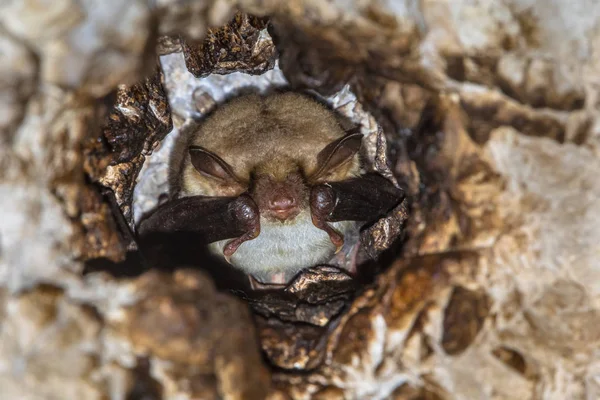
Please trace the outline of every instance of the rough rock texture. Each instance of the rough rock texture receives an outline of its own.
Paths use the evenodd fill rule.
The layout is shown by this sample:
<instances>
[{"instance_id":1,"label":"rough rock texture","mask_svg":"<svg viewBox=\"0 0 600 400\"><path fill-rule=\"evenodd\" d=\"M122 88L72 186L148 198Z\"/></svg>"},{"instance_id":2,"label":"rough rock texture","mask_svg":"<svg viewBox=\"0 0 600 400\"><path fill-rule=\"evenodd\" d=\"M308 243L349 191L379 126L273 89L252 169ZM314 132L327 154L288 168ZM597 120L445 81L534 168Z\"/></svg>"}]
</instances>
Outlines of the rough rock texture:
<instances>
[{"instance_id":1,"label":"rough rock texture","mask_svg":"<svg viewBox=\"0 0 600 400\"><path fill-rule=\"evenodd\" d=\"M117 203L121 209L124 217L129 223L132 219L131 204L131 199L137 176L145 160L145 156L149 154L173 127L169 103L163 87L162 73L159 68L152 76L137 84L130 87L121 87L117 90L115 104L103 124L101 135L95 138L90 138L85 147L86 167L86 173L90 178L104 187L111 190Z\"/></svg>"},{"instance_id":2,"label":"rough rock texture","mask_svg":"<svg viewBox=\"0 0 600 400\"><path fill-rule=\"evenodd\" d=\"M124 313L108 323L113 329L123 334L134 346L136 353L150 355L168 363L157 363L154 374L163 376L164 396L173 397L180 393L196 398L216 398L220 396L230 399L263 398L268 394L269 376L257 351L257 340L250 326L250 314L246 305L239 301L234 301L227 295L216 292L211 282L196 271L180 270L171 275L150 272L134 282L134 290L140 297L135 303L125 308Z\"/></svg>"},{"instance_id":3,"label":"rough rock texture","mask_svg":"<svg viewBox=\"0 0 600 400\"><path fill-rule=\"evenodd\" d=\"M110 202L102 187L111 187L127 218L132 186L145 157L169 130L172 115L162 93L155 57L204 40L206 29L224 24L235 12L228 1L62 1L8 1L0 5L0 288L0 384L4 397L21 399L58 398L254 398L301 399L592 399L600 397L600 251L599 160L600 132L600 4L594 0L412 1L238 1L240 8L259 17L269 17L282 71L292 85L330 94L348 85L384 130L390 149L391 171L411 196L410 207L395 211L402 216L410 212L401 252L385 253L376 268L386 269L371 283L356 290L348 279L335 270L311 269L284 291L245 299L253 308L255 325L241 300L215 291L208 278L198 272L152 273L121 280L102 272L82 276L83 260L98 257L122 260L127 245L110 210ZM214 47L215 67L233 60L221 51L245 45L258 62L234 66L254 72L270 67L269 54L249 49L265 43L253 30L247 37L234 34ZM275 368L270 371L260 362L259 350Z\"/></svg>"},{"instance_id":4,"label":"rough rock texture","mask_svg":"<svg viewBox=\"0 0 600 400\"><path fill-rule=\"evenodd\" d=\"M212 73L225 74L234 70L238 72L255 73L260 73L273 67L275 50L270 40L262 40L261 32L266 26L269 19L262 19L244 14L236 14L232 21L225 28L217 29L212 29L208 31L205 39L200 43L196 43L185 40L182 41L182 48L187 69L196 77L202 77Z\"/></svg>"}]
</instances>

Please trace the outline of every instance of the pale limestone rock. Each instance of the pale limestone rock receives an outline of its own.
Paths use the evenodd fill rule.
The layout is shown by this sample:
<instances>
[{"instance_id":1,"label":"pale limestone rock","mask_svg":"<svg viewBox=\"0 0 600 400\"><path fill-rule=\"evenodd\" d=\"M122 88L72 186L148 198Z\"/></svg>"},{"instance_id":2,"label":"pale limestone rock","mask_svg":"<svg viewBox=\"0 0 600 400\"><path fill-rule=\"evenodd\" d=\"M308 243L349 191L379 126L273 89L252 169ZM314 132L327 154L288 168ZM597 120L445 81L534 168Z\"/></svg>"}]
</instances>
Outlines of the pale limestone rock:
<instances>
[{"instance_id":1,"label":"pale limestone rock","mask_svg":"<svg viewBox=\"0 0 600 400\"><path fill-rule=\"evenodd\" d=\"M411 398L401 388L414 388L413 393L456 399L596 399L600 394L600 186L598 176L600 169L600 5L597 1L485 0L377 1L240 1L241 8L263 15L273 14L289 23L283 26L338 50L336 64L322 63L327 69L351 64L386 82L388 104L410 104L405 82L450 92L441 102L448 118L443 130L447 136L441 153L447 160L447 204L457 204L461 213L414 228L423 235L411 249L411 258L399 262L379 278L375 287L359 296L333 330L325 350L327 363L308 373L279 373L274 377L280 386L270 398ZM93 113L95 103L121 83L131 84L146 74L154 29L201 38L208 26L221 24L233 12L231 2L153 2L154 9L145 1L9 1L0 4L0 260L0 386L5 398L36 399L45 398L122 399L143 374L135 371L140 353L126 335L101 329L126 321L126 310L141 299L135 288L143 280L117 281L103 274L82 278L78 249L85 245L80 226L74 222L82 211L77 197L84 188L81 142L95 133ZM189 398L191 392L218 393L214 381L190 380L168 362L151 356L148 374L162 385L167 398ZM444 326L458 292L466 304L456 323ZM307 59L326 60L330 53L308 49ZM452 328L463 324L474 334L451 337ZM473 159L482 164L471 176L462 174ZM232 387L231 376L224 370L221 380ZM463 232L465 220L471 221L472 232ZM415 121L399 110L397 119ZM478 118L488 125L470 126ZM416 171L415 162L402 171ZM191 381L199 386L186 392Z\"/></svg>"}]
</instances>

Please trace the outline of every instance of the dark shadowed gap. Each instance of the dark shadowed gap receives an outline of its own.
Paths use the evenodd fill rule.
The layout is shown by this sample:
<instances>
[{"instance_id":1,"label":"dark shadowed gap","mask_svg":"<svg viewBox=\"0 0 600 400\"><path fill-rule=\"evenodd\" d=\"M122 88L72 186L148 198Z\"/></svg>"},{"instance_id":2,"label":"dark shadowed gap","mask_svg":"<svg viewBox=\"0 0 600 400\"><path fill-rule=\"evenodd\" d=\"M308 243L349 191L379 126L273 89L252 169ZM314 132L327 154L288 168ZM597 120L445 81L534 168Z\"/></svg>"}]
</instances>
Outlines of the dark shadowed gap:
<instances>
[{"instance_id":1,"label":"dark shadowed gap","mask_svg":"<svg viewBox=\"0 0 600 400\"><path fill-rule=\"evenodd\" d=\"M155 269L167 272L172 272L181 268L191 268L203 271L211 277L219 290L238 290L245 291L249 289L248 279L242 272L235 269L225 262L209 253L206 247L197 244L197 238L186 232L162 235L162 239L157 237L155 241L161 245L152 246L152 251L145 253L143 257L139 251L130 251L123 262L116 263L105 258L101 258L90 260L85 263L84 274L103 271L108 273L117 278L129 278L138 276L151 269Z\"/></svg>"}]
</instances>

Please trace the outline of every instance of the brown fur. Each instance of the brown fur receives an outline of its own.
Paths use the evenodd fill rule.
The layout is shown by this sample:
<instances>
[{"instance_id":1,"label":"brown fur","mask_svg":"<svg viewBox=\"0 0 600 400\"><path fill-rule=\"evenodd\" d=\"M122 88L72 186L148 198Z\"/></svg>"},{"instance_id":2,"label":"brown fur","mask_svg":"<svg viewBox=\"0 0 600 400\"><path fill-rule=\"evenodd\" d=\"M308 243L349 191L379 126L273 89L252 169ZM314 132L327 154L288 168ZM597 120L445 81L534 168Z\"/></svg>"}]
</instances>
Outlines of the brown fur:
<instances>
[{"instance_id":1,"label":"brown fur","mask_svg":"<svg viewBox=\"0 0 600 400\"><path fill-rule=\"evenodd\" d=\"M302 177L308 180L317 168L317 154L331 142L346 135L334 113L308 96L289 92L267 96L250 95L235 99L221 107L211 116L191 135L188 144L200 146L219 156L230 165L233 171L242 183L238 185L223 185L212 179L198 173L192 165L186 146L181 174L181 195L205 195L228 196L238 195L249 189L255 177L266 177L275 182L283 182L290 176ZM319 180L337 181L358 174L359 166L358 155L348 162L323 176ZM300 189L296 187L294 191L300 193Z\"/></svg>"},{"instance_id":2,"label":"brown fur","mask_svg":"<svg viewBox=\"0 0 600 400\"><path fill-rule=\"evenodd\" d=\"M287 280L303 268L329 261L337 249L325 231L314 227L309 202L310 185L318 182L343 180L359 174L360 166L356 146L344 146L336 141L347 136L334 112L307 96L295 93L285 93L266 96L252 95L238 98L222 106L196 129L190 132L188 143L182 143L173 159L177 174L180 196L236 196L247 191L256 203L260 212L260 236L242 244L230 258L230 263L266 283L281 273ZM201 173L192 165L189 146L200 146L200 153L210 152L226 163L227 179L210 177L216 171L210 163L215 157L204 158L196 153L195 162ZM344 221L331 224L343 235L356 229L356 223ZM210 247L215 254L221 254L228 240L212 243ZM337 152L340 148L351 151Z\"/></svg>"},{"instance_id":3,"label":"brown fur","mask_svg":"<svg viewBox=\"0 0 600 400\"><path fill-rule=\"evenodd\" d=\"M308 207L309 192L305 182L299 173L292 173L283 180L275 180L268 175L260 175L254 181L251 190L251 194L258 207L262 215L270 219L277 219L276 215L270 210L269 201L275 197L281 196L293 199L297 202L293 212L287 218L292 218L299 214L300 210Z\"/></svg>"}]
</instances>

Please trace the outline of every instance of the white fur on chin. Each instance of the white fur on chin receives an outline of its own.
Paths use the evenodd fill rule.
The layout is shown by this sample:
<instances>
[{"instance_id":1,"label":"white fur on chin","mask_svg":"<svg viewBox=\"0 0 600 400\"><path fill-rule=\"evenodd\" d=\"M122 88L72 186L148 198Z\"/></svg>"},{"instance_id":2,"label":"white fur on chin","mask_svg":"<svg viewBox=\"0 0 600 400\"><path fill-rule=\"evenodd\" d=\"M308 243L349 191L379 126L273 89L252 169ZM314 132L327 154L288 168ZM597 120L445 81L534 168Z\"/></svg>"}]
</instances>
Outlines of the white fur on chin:
<instances>
[{"instance_id":1,"label":"white fur on chin","mask_svg":"<svg viewBox=\"0 0 600 400\"><path fill-rule=\"evenodd\" d=\"M311 220L310 211L305 210L292 220L283 222L269 221L261 217L261 231L259 236L252 240L242 243L230 260L232 265L253 276L264 283L269 283L274 274L283 273L286 281L290 279L302 269L329 261L335 253L335 248L326 232L315 227ZM356 227L355 223L348 221L332 223L340 233L345 234ZM222 256L222 249L229 240L223 240L211 244L210 249L214 253Z\"/></svg>"}]
</instances>

